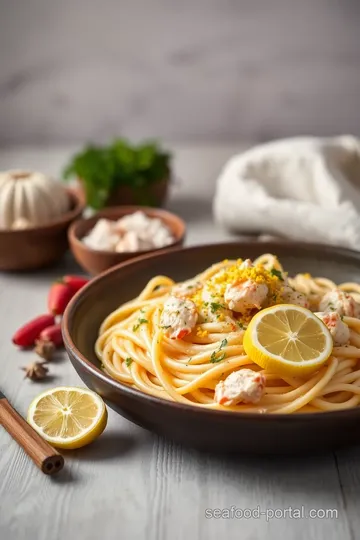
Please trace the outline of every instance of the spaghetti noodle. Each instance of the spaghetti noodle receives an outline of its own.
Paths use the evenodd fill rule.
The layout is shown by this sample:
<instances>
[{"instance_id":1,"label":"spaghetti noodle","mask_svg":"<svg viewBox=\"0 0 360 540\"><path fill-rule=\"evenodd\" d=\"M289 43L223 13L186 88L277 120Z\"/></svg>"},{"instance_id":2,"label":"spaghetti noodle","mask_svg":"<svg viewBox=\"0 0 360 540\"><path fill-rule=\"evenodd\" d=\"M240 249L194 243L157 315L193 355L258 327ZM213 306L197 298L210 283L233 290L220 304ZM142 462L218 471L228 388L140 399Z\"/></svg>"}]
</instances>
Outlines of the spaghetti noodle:
<instances>
[{"instance_id":1,"label":"spaghetti noodle","mask_svg":"<svg viewBox=\"0 0 360 540\"><path fill-rule=\"evenodd\" d=\"M341 319L350 328L350 343L333 347L332 355L319 371L307 377L282 377L275 373L265 372L246 355L243 346L243 336L251 313L240 315L230 311L223 301L224 289L221 276L229 276L235 269L247 267L242 261L221 261L189 281L179 285L166 276L157 276L151 280L137 298L121 306L107 317L101 326L95 348L98 357L106 373L118 381L151 395L185 404L219 410L267 413L292 413L332 411L356 407L360 401L360 318L345 316ZM360 302L360 285L349 283L338 285L326 278L314 278L308 274L300 274L288 279L276 257L267 253L254 261L254 267L248 269L246 276L256 276L255 268L266 282L271 295L268 305L282 303L281 290L284 279L296 294L304 295L312 311L318 311L319 304L328 291L339 290L350 294L356 302ZM265 375L266 384L263 395L258 403L242 403L224 406L215 400L215 386L234 372L245 368ZM199 316L191 332L178 339L172 339L163 323L164 306L171 295L175 295L180 291L196 305ZM206 293L215 285L217 293L210 296L214 301L207 301Z\"/></svg>"}]
</instances>

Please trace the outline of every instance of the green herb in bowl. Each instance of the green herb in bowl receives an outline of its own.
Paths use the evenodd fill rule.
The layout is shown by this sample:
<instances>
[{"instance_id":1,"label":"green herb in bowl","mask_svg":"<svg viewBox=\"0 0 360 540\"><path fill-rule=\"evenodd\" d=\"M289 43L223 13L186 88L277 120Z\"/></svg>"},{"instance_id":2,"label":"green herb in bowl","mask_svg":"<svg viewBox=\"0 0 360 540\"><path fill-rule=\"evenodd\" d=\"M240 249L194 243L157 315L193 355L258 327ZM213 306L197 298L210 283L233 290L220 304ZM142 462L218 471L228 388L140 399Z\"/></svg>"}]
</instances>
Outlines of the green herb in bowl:
<instances>
[{"instance_id":1,"label":"green herb in bowl","mask_svg":"<svg viewBox=\"0 0 360 540\"><path fill-rule=\"evenodd\" d=\"M165 199L171 172L170 168L171 154L163 151L156 142L148 142L135 145L124 139L117 139L107 146L88 146L82 151L75 155L65 169L64 174L64 179L77 178L84 193L87 205L95 209L100 209L106 206L112 206L124 204L138 204L150 206L161 206Z\"/></svg>"}]
</instances>

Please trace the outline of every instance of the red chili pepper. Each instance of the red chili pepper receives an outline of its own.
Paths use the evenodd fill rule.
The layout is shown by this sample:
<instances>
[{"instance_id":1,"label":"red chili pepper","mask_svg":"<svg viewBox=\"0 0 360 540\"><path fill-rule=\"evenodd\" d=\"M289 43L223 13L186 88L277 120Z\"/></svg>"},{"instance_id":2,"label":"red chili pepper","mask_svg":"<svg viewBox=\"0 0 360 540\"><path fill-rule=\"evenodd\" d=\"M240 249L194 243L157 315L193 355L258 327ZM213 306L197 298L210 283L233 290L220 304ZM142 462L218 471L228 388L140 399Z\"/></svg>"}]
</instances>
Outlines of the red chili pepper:
<instances>
[{"instance_id":1,"label":"red chili pepper","mask_svg":"<svg viewBox=\"0 0 360 540\"><path fill-rule=\"evenodd\" d=\"M51 313L55 315L62 315L64 312L67 305L71 299L73 297L74 293L71 287L65 283L61 281L53 284L50 289L48 296L48 308Z\"/></svg>"},{"instance_id":2,"label":"red chili pepper","mask_svg":"<svg viewBox=\"0 0 360 540\"><path fill-rule=\"evenodd\" d=\"M22 326L14 335L12 339L13 343L19 346L24 348L33 346L36 340L44 329L50 326L55 324L55 319L53 315L48 314L39 316Z\"/></svg>"},{"instance_id":3,"label":"red chili pepper","mask_svg":"<svg viewBox=\"0 0 360 540\"><path fill-rule=\"evenodd\" d=\"M55 324L53 325L48 327L43 330L42 331L39 336L39 339L44 340L44 341L49 340L57 347L59 347L63 345L63 339L61 329L61 324Z\"/></svg>"},{"instance_id":4,"label":"red chili pepper","mask_svg":"<svg viewBox=\"0 0 360 540\"><path fill-rule=\"evenodd\" d=\"M89 279L82 276L70 275L65 275L63 278L64 283L65 283L73 290L74 294L77 292L90 281Z\"/></svg>"}]
</instances>

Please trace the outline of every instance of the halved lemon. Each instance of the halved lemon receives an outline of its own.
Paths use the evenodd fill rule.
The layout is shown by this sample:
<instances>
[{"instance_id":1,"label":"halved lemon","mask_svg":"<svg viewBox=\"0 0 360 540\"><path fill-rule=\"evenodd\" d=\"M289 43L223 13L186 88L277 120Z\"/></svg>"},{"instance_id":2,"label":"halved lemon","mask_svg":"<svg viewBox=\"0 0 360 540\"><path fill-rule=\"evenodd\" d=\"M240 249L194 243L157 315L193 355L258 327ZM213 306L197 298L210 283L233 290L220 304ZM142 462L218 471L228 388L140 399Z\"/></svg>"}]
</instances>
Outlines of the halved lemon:
<instances>
[{"instance_id":1,"label":"halved lemon","mask_svg":"<svg viewBox=\"0 0 360 540\"><path fill-rule=\"evenodd\" d=\"M330 332L324 324L314 313L300 306L287 304L280 304L260 311L252 319L245 333L243 343L245 351L251 360L268 371L283 376L304 376L316 371L324 364L332 353L333 341Z\"/></svg>"},{"instance_id":2,"label":"halved lemon","mask_svg":"<svg viewBox=\"0 0 360 540\"><path fill-rule=\"evenodd\" d=\"M27 422L50 444L55 447L65 449L74 449L82 447L95 440L105 429L107 422L107 410L104 402L97 394L85 388L69 387L58 387L44 392L35 398L29 406Z\"/></svg>"}]
</instances>

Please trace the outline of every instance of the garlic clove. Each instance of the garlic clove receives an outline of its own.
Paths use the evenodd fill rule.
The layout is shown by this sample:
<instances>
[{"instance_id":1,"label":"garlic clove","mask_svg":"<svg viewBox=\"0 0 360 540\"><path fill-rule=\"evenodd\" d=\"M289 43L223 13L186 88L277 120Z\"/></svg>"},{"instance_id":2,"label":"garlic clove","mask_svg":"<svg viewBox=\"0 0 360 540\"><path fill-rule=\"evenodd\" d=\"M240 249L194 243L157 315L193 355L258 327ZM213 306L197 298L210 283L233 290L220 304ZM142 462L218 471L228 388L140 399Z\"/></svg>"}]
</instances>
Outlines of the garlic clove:
<instances>
[{"instance_id":1,"label":"garlic clove","mask_svg":"<svg viewBox=\"0 0 360 540\"><path fill-rule=\"evenodd\" d=\"M29 220L33 226L48 223L67 211L70 205L70 200L67 191L60 183L53 180L42 173L22 170L11 170L0 173L0 228L11 228L14 222L21 218Z\"/></svg>"}]
</instances>

